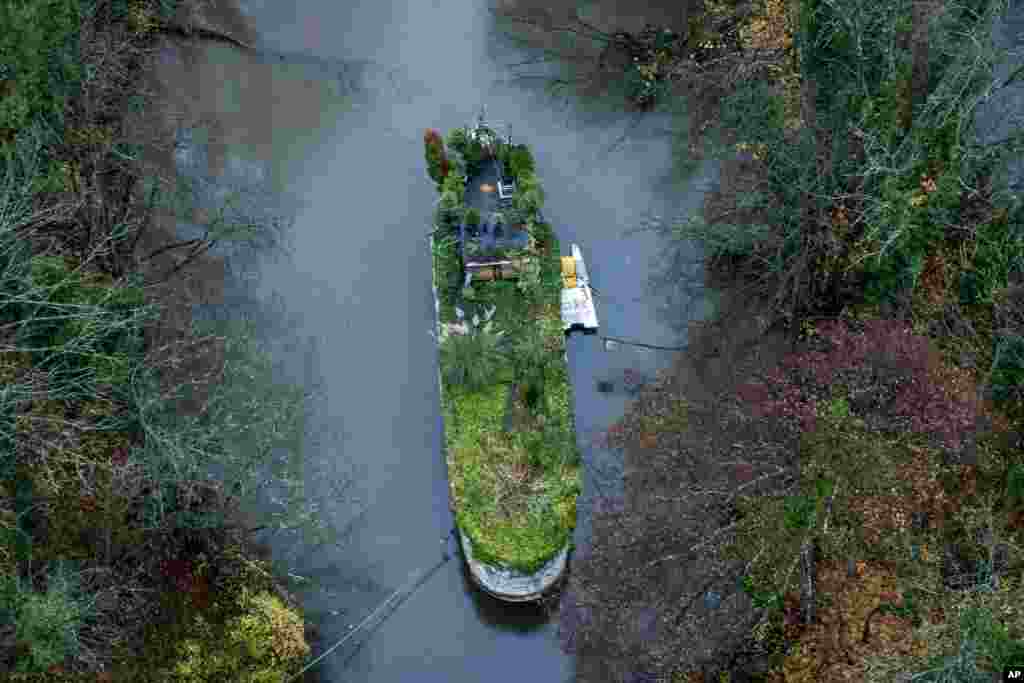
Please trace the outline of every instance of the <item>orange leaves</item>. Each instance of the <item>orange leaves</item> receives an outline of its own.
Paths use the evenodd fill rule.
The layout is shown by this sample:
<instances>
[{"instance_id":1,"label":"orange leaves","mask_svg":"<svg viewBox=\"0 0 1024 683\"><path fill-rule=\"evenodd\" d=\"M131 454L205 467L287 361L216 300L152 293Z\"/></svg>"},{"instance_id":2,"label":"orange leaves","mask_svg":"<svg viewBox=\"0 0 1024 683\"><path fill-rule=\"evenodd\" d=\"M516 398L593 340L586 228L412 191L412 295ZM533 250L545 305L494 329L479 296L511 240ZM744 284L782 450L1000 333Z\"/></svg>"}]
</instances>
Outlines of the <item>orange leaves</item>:
<instances>
[{"instance_id":1,"label":"orange leaves","mask_svg":"<svg viewBox=\"0 0 1024 683\"><path fill-rule=\"evenodd\" d=\"M918 290L926 302L932 305L941 305L945 300L947 286L946 269L946 262L941 252L932 252L928 257L918 281Z\"/></svg>"},{"instance_id":2,"label":"orange leaves","mask_svg":"<svg viewBox=\"0 0 1024 683\"><path fill-rule=\"evenodd\" d=\"M844 231L849 225L849 216L847 208L841 205L834 208L831 212L832 224Z\"/></svg>"},{"instance_id":3,"label":"orange leaves","mask_svg":"<svg viewBox=\"0 0 1024 683\"><path fill-rule=\"evenodd\" d=\"M943 505L947 497L939 480L935 464L938 456L928 449L916 446L909 446L910 459L901 466L901 478L908 483L911 497L910 507L915 512L922 512L928 515L928 526L933 529L941 525L943 518Z\"/></svg>"},{"instance_id":4,"label":"orange leaves","mask_svg":"<svg viewBox=\"0 0 1024 683\"><path fill-rule=\"evenodd\" d=\"M845 566L835 562L822 562L818 568L819 595L830 598L819 602L819 621L804 632L797 649L784 661L785 681L860 681L865 679L868 658L879 656L925 655L927 647L923 641L915 637L909 620L879 609L882 604L901 606L905 600L898 589L896 575L892 569L882 564L857 561L857 578L847 579ZM869 638L863 643L864 628L870 616Z\"/></svg>"},{"instance_id":5,"label":"orange leaves","mask_svg":"<svg viewBox=\"0 0 1024 683\"><path fill-rule=\"evenodd\" d=\"M1019 509L1010 512L1008 516L1007 524L1010 529L1024 529L1024 509Z\"/></svg>"},{"instance_id":6,"label":"orange leaves","mask_svg":"<svg viewBox=\"0 0 1024 683\"><path fill-rule=\"evenodd\" d=\"M440 146L443 142L440 133L435 129L426 129L424 135L424 144L429 145Z\"/></svg>"},{"instance_id":7,"label":"orange leaves","mask_svg":"<svg viewBox=\"0 0 1024 683\"><path fill-rule=\"evenodd\" d=\"M949 400L968 406L976 413L980 413L986 410L987 406L983 405L978 396L976 376L969 368L940 365L933 369L931 373L932 380L943 388Z\"/></svg>"},{"instance_id":8,"label":"orange leaves","mask_svg":"<svg viewBox=\"0 0 1024 683\"><path fill-rule=\"evenodd\" d=\"M977 489L977 465L965 465L961 472L961 491L964 496L971 496L975 494Z\"/></svg>"},{"instance_id":9,"label":"orange leaves","mask_svg":"<svg viewBox=\"0 0 1024 683\"><path fill-rule=\"evenodd\" d=\"M890 536L892 532L905 529L908 525L910 517L909 502L901 497L893 495L850 496L849 503L849 510L861 518L863 539L869 545L877 545Z\"/></svg>"},{"instance_id":10,"label":"orange leaves","mask_svg":"<svg viewBox=\"0 0 1024 683\"><path fill-rule=\"evenodd\" d=\"M205 576L199 575L194 578L189 588L189 594L193 605L199 609L207 609L210 603L210 589L208 580Z\"/></svg>"},{"instance_id":11,"label":"orange leaves","mask_svg":"<svg viewBox=\"0 0 1024 683\"><path fill-rule=\"evenodd\" d=\"M746 47L757 50L787 50L792 46L793 38L787 17L788 8L786 0L766 0L764 4L764 14L754 17L740 29L741 39Z\"/></svg>"},{"instance_id":12,"label":"orange leaves","mask_svg":"<svg viewBox=\"0 0 1024 683\"><path fill-rule=\"evenodd\" d=\"M428 171L432 179L439 184L444 180L450 169L449 163L445 153L444 143L439 132L434 129L427 129L424 134L425 153L428 167Z\"/></svg>"}]
</instances>

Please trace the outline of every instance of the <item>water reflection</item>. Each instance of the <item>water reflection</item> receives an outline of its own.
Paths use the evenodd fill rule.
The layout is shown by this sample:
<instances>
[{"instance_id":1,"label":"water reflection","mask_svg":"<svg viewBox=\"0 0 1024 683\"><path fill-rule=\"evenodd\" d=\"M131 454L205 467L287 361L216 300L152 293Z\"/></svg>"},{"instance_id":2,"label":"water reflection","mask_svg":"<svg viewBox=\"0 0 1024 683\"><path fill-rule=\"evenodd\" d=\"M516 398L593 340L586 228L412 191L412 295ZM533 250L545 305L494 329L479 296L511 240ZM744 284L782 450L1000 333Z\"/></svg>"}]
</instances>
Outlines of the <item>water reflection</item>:
<instances>
[{"instance_id":1,"label":"water reflection","mask_svg":"<svg viewBox=\"0 0 1024 683\"><path fill-rule=\"evenodd\" d=\"M470 598L476 614L480 621L498 632L525 634L547 628L557 610L557 603L559 596L558 587L540 601L525 603L509 603L498 600L480 589L471 578L467 563L462 559L460 550L459 564L465 595Z\"/></svg>"}]
</instances>

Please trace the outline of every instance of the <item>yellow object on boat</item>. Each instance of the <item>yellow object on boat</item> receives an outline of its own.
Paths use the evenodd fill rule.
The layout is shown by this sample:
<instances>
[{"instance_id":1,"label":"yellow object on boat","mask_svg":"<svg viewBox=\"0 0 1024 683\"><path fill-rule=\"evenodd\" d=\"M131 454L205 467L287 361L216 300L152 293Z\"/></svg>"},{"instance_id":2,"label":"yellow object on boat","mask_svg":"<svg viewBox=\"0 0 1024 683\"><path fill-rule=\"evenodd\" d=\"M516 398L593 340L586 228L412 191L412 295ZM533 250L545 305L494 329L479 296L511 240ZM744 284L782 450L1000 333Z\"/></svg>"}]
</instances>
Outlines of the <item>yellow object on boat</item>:
<instances>
[{"instance_id":1,"label":"yellow object on boat","mask_svg":"<svg viewBox=\"0 0 1024 683\"><path fill-rule=\"evenodd\" d=\"M574 288L577 286L576 279L576 264L574 256L561 256L561 265L563 284L563 288Z\"/></svg>"}]
</instances>

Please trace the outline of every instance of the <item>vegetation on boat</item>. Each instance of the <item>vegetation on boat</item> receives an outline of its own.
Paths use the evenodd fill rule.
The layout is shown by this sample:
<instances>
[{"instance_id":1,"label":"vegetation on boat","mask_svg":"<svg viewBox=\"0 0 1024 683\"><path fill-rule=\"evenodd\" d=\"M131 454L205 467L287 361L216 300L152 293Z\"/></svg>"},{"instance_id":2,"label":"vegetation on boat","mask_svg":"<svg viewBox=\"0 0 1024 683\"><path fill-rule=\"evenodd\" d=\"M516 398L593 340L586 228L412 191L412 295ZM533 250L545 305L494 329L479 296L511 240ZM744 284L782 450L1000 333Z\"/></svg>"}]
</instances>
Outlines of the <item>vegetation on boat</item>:
<instances>
[{"instance_id":1,"label":"vegetation on boat","mask_svg":"<svg viewBox=\"0 0 1024 683\"><path fill-rule=\"evenodd\" d=\"M579 455L576 443L571 386L564 360L564 341L560 312L560 250L551 226L538 217L544 195L533 173L533 158L526 145L511 146L494 136L492 145L484 145L463 128L448 133L449 152L434 156L448 159L451 167L442 179L432 262L440 309L439 345L447 456L452 499L458 525L473 544L474 557L484 562L525 572L536 571L570 541L576 518L575 505L580 489ZM479 182L481 167L499 158L518 189L502 217L510 225L522 225L529 235L524 247L491 249L488 258L520 258L524 265L515 278L465 283L465 257L483 255L468 237L460 249L459 226L476 226L490 217L465 204L466 182ZM428 142L441 138L427 133Z\"/></svg>"}]
</instances>

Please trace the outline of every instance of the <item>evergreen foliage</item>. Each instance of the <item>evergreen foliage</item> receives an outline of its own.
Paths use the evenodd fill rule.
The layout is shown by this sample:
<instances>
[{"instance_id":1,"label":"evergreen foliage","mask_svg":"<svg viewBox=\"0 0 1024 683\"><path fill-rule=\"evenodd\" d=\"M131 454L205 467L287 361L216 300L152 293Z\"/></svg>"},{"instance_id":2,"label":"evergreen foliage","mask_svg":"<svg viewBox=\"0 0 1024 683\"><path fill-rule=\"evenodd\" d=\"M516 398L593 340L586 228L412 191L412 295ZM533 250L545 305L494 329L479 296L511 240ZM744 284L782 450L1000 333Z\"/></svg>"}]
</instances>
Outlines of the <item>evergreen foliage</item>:
<instances>
[{"instance_id":1,"label":"evergreen foliage","mask_svg":"<svg viewBox=\"0 0 1024 683\"><path fill-rule=\"evenodd\" d=\"M0 614L7 612L6 617L14 623L17 643L26 648L28 655L17 662L15 670L21 673L41 673L77 654L79 650L79 633L85 618L90 617L90 604L94 596L83 595L78 586L78 575L64 563L58 563L48 572L45 591L34 591L31 584L11 575L0 577Z\"/></svg>"},{"instance_id":2,"label":"evergreen foliage","mask_svg":"<svg viewBox=\"0 0 1024 683\"><path fill-rule=\"evenodd\" d=\"M534 160L531 152L526 145L519 144L508 147L506 164L508 172L514 177L518 179L527 174L532 174L535 170Z\"/></svg>"},{"instance_id":3,"label":"evergreen foliage","mask_svg":"<svg viewBox=\"0 0 1024 683\"><path fill-rule=\"evenodd\" d=\"M514 208L531 219L542 206L545 198L544 191L535 175L531 172L522 172L517 176L518 182L517 191L513 199Z\"/></svg>"},{"instance_id":4,"label":"evergreen foliage","mask_svg":"<svg viewBox=\"0 0 1024 683\"><path fill-rule=\"evenodd\" d=\"M63 126L64 114L68 101L75 93L82 75L82 68L77 57L81 6L80 0L46 0L32 1L16 0L0 5L0 23L5 29L0 37L0 151L8 155L13 141L35 121L42 119L59 130Z\"/></svg>"}]
</instances>

